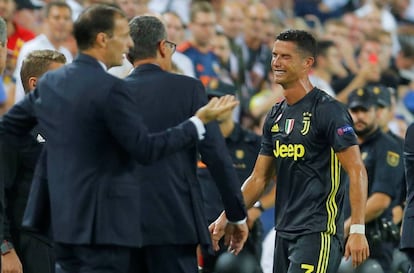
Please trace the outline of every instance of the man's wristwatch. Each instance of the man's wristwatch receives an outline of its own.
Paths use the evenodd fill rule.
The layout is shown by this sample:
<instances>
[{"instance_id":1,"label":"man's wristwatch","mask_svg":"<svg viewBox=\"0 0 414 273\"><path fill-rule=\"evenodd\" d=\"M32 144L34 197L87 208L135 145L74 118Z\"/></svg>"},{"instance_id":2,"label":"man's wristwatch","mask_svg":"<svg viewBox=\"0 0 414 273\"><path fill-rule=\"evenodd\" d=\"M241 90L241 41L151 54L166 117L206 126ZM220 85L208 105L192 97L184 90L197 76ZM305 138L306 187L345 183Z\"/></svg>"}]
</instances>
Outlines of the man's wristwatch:
<instances>
[{"instance_id":1,"label":"man's wristwatch","mask_svg":"<svg viewBox=\"0 0 414 273\"><path fill-rule=\"evenodd\" d=\"M258 209L262 212L266 211L265 210L263 207L261 202L259 201L257 201L253 206L253 207Z\"/></svg>"},{"instance_id":2,"label":"man's wristwatch","mask_svg":"<svg viewBox=\"0 0 414 273\"><path fill-rule=\"evenodd\" d=\"M6 240L4 240L0 246L1 254L4 255L10 252L14 247L12 243Z\"/></svg>"}]
</instances>

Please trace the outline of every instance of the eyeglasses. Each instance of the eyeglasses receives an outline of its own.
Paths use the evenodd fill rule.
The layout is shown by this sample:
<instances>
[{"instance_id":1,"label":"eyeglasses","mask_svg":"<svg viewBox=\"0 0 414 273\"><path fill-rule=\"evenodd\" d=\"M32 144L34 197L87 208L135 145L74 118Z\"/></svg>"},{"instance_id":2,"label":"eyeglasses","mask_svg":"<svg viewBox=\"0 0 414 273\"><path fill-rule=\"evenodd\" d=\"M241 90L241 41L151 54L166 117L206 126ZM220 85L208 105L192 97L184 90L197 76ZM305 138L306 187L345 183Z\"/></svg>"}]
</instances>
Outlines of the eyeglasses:
<instances>
[{"instance_id":1,"label":"eyeglasses","mask_svg":"<svg viewBox=\"0 0 414 273\"><path fill-rule=\"evenodd\" d=\"M170 41L166 40L165 39L165 43L169 45L172 50L172 52L173 54L176 50L177 44L174 43Z\"/></svg>"}]
</instances>

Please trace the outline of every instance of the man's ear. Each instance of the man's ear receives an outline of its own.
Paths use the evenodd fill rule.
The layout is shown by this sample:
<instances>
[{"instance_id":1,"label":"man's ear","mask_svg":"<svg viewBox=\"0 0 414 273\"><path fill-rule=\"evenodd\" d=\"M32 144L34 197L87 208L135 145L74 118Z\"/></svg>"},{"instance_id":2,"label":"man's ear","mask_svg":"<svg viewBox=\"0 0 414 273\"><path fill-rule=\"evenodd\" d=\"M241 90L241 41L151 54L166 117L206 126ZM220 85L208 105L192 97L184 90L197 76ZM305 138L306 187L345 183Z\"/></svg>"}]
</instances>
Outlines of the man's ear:
<instances>
[{"instance_id":1,"label":"man's ear","mask_svg":"<svg viewBox=\"0 0 414 273\"><path fill-rule=\"evenodd\" d=\"M30 77L28 81L29 85L29 90L34 90L36 86L37 82L37 77Z\"/></svg>"},{"instance_id":2,"label":"man's ear","mask_svg":"<svg viewBox=\"0 0 414 273\"><path fill-rule=\"evenodd\" d=\"M100 46L101 47L106 47L106 44L108 40L108 35L106 33L102 32L98 33L95 40L96 44Z\"/></svg>"},{"instance_id":3,"label":"man's ear","mask_svg":"<svg viewBox=\"0 0 414 273\"><path fill-rule=\"evenodd\" d=\"M165 40L161 40L163 41L159 42L158 47L158 51L162 58L163 58L167 55L167 51L166 47Z\"/></svg>"},{"instance_id":4,"label":"man's ear","mask_svg":"<svg viewBox=\"0 0 414 273\"><path fill-rule=\"evenodd\" d=\"M306 69L311 69L315 62L315 59L313 57L309 57L305 59L305 65Z\"/></svg>"}]
</instances>

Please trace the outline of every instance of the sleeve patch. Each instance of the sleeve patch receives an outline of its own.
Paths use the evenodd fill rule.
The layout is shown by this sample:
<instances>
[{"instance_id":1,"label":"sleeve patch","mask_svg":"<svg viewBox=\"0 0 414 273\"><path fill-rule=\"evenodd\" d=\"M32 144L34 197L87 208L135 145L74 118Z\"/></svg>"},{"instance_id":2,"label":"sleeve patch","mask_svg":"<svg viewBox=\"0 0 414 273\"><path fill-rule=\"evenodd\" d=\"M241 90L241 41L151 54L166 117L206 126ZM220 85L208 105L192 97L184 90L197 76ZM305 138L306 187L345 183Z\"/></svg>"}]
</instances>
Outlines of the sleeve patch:
<instances>
[{"instance_id":1,"label":"sleeve patch","mask_svg":"<svg viewBox=\"0 0 414 273\"><path fill-rule=\"evenodd\" d=\"M397 153L390 151L388 151L387 154L387 164L393 167L394 167L398 166L400 159L400 155Z\"/></svg>"},{"instance_id":2,"label":"sleeve patch","mask_svg":"<svg viewBox=\"0 0 414 273\"><path fill-rule=\"evenodd\" d=\"M339 136L343 136L345 134L354 134L354 132L353 127L349 125L344 125L346 126L343 126L337 129L337 133Z\"/></svg>"}]
</instances>

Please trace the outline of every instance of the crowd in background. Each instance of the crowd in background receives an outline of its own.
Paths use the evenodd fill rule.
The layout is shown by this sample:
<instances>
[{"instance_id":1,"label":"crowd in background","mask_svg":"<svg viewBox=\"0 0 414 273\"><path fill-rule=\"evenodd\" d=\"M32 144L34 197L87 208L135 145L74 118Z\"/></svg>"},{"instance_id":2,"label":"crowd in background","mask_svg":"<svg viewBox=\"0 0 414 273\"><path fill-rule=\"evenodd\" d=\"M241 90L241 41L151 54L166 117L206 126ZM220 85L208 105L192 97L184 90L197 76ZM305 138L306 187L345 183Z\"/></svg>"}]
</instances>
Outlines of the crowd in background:
<instances>
[{"instance_id":1,"label":"crowd in background","mask_svg":"<svg viewBox=\"0 0 414 273\"><path fill-rule=\"evenodd\" d=\"M216 88L223 83L233 85L242 104L234 118L248 128L260 128L260 120L274 102L281 98L280 86L272 84L270 67L271 51L275 35L284 29L293 28L309 30L323 43L310 78L314 84L345 103L350 92L371 83L379 83L392 89L395 96L395 115L390 128L402 137L405 126L413 120L414 102L413 84L414 74L414 44L413 15L414 5L413 1L368 0L364 1L318 1L314 0L280 1L244 1L218 0L208 1L211 5L199 5L191 10L195 3L204 1L176 0L172 1L117 0L106 3L117 5L131 18L144 14L156 14L162 17L167 27L169 39L178 46L173 58L177 72L199 78L207 88ZM91 5L95 1L67 1L61 5L46 1L22 0L1 0L0 5L0 16L7 21L8 28L7 63L0 92L3 112L23 96L19 75L21 63L27 53L34 49L55 49L61 51L70 62L77 52L76 43L71 35L72 23L84 7ZM125 64L124 68L114 69L114 74L124 77L132 66Z\"/></svg>"},{"instance_id":2,"label":"crowd in background","mask_svg":"<svg viewBox=\"0 0 414 273\"><path fill-rule=\"evenodd\" d=\"M408 125L414 121L414 0L406 0L232 0L81 0L54 1L28 0L0 0L0 16L6 21L8 30L7 61L0 86L0 115L23 97L24 93L20 78L20 69L25 56L35 49L51 49L59 51L65 55L67 61L71 62L77 53L77 46L72 34L73 23L84 8L99 2L119 6L131 20L137 15L152 14L162 19L166 27L169 41L176 50L172 58L174 72L198 78L207 90L232 90L240 101L240 105L233 113L233 119L243 127L261 134L263 120L266 114L275 103L283 99L281 86L272 83L273 72L270 65L273 45L276 35L285 29L303 29L312 33L318 40L318 53L315 64L309 76L314 86L323 90L347 106L350 94L357 90L375 86L391 94L390 102L380 114L384 120L380 127L386 128L403 139ZM110 69L110 73L122 78L128 75L132 68L126 57L122 66ZM397 205L404 205L398 199L392 202L395 206L394 223L399 226L402 217Z\"/></svg>"}]
</instances>

